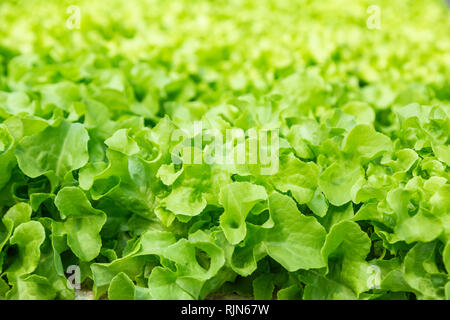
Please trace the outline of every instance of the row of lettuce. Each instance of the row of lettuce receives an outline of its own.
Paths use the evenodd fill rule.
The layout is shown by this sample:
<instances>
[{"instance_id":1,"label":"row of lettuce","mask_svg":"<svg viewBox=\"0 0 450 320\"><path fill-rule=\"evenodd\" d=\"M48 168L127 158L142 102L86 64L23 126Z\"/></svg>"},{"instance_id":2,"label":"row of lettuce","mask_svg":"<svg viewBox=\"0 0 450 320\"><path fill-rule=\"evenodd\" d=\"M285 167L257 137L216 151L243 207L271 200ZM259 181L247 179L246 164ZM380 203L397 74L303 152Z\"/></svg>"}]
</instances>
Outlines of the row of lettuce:
<instances>
[{"instance_id":1,"label":"row of lettuce","mask_svg":"<svg viewBox=\"0 0 450 320\"><path fill-rule=\"evenodd\" d=\"M448 10L438 1L419 1L413 7L399 1L380 1L383 29L371 30L366 27L366 1L340 3L299 1L294 11L291 1L171 2L135 1L129 7L120 2L78 1L82 15L80 31L65 28L66 4L56 3L45 6L30 0L21 4L7 0L0 4L0 70L0 299L72 299L91 289L95 299L201 299L231 294L258 299L450 299L450 232L449 137L450 123ZM216 144L207 131L216 129L224 138L229 129L277 132L276 145L267 145L268 152L276 152L276 163L252 162L251 138ZM189 160L198 155L203 161L220 150L226 152L245 151L247 161L222 163ZM201 121L202 131L195 131L197 121ZM201 137L201 148L193 143ZM396 12L405 12L401 21Z\"/></svg>"},{"instance_id":2,"label":"row of lettuce","mask_svg":"<svg viewBox=\"0 0 450 320\"><path fill-rule=\"evenodd\" d=\"M251 278L255 297L270 298L276 286L279 296L290 295L307 298L353 298L412 293L421 298L443 298L448 289L448 271L450 260L449 229L449 125L448 108L412 104L394 109L395 118L385 134L373 129L374 111L366 102L350 102L341 108L325 110L318 118L292 114L275 96L266 96L263 102L241 100L209 109L202 117L204 125L224 130L238 126L243 129L267 126L267 122L260 122L258 117L265 115L251 108L261 108L268 113L274 127L281 127L279 146L279 170L271 175L261 174L262 164L173 164L172 153L179 141L173 141L171 133L181 127L165 116L152 128L146 126L143 117L128 114L113 120L103 102L82 96L74 103L65 90L84 89L85 85L55 84L41 89L41 102L30 101L25 93L3 93L5 104L2 110L0 167L3 211L1 240L3 273L12 289L2 280L8 298L23 298L33 294L38 298L66 298L74 295L65 282L65 268L73 264L81 267L82 281L89 278L93 281L96 297L101 297L109 288L111 296L125 294L129 297L162 299L185 298L203 298L235 280ZM379 276L378 287L370 287L374 276ZM47 90L53 103L44 104ZM50 116L41 115L45 108ZM240 148L232 143L228 148Z\"/></svg>"}]
</instances>

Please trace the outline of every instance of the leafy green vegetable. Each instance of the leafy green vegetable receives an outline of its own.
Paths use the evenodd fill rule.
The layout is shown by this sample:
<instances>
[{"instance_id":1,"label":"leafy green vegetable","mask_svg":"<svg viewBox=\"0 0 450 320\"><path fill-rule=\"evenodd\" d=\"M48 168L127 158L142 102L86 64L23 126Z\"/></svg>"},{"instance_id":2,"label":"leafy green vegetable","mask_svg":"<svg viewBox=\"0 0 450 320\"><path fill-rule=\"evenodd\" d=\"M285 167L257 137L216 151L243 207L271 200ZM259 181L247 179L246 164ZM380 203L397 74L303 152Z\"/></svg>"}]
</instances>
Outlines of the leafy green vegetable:
<instances>
[{"instance_id":1,"label":"leafy green vegetable","mask_svg":"<svg viewBox=\"0 0 450 320\"><path fill-rule=\"evenodd\" d=\"M108 291L108 296L110 300L136 300L136 290L132 281L128 277L125 273L121 272L116 276L112 279Z\"/></svg>"},{"instance_id":2,"label":"leafy green vegetable","mask_svg":"<svg viewBox=\"0 0 450 320\"><path fill-rule=\"evenodd\" d=\"M266 248L268 255L278 262L289 271L295 271L299 269L321 268L325 265L320 254L320 250L324 243L326 232L324 228L320 225L314 217L308 217L303 215L297 210L295 202L289 197L274 193L269 197L269 208L271 216L274 222L274 226L264 231L264 235L263 246Z\"/></svg>"},{"instance_id":3,"label":"leafy green vegetable","mask_svg":"<svg viewBox=\"0 0 450 320\"><path fill-rule=\"evenodd\" d=\"M94 259L99 254L102 245L101 241L100 232L106 221L106 214L100 210L94 209L84 194L80 189L73 187L65 187L59 191L55 199L55 205L59 211L63 222L53 222L52 227L54 234L58 236L67 235L67 244L71 249L75 255L84 261L89 261Z\"/></svg>"},{"instance_id":4,"label":"leafy green vegetable","mask_svg":"<svg viewBox=\"0 0 450 320\"><path fill-rule=\"evenodd\" d=\"M171 299L203 299L231 294L254 299L450 299L450 116L449 9L441 0L391 1L311 1L267 0L227 1L82 0L72 3L75 13L69 13L67 1L5 0L0 2L0 234L0 299L77 299L86 291L95 299L128 300ZM380 8L380 21L366 9L373 4Z\"/></svg>"},{"instance_id":5,"label":"leafy green vegetable","mask_svg":"<svg viewBox=\"0 0 450 320\"><path fill-rule=\"evenodd\" d=\"M87 132L81 124L77 123L70 123L63 121L60 126L54 128L50 127L39 133L23 138L17 146L16 151L17 162L23 173L32 178L51 173L62 179L68 173L85 165L89 159L87 147L89 137Z\"/></svg>"}]
</instances>

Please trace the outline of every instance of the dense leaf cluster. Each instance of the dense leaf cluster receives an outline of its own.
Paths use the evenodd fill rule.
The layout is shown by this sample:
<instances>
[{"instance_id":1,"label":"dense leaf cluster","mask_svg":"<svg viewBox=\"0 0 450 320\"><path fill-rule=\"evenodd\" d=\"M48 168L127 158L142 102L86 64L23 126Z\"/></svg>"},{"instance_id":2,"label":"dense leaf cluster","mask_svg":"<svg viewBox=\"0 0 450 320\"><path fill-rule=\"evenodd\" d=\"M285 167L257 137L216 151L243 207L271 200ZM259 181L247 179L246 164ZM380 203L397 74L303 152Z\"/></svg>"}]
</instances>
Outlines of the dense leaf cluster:
<instances>
[{"instance_id":1,"label":"dense leaf cluster","mask_svg":"<svg viewBox=\"0 0 450 320\"><path fill-rule=\"evenodd\" d=\"M74 265L80 269L81 289L92 290L95 299L201 299L233 293L257 299L450 299L450 142L450 12L443 1L375 1L380 9L381 29L367 27L367 9L374 1L299 0L165 1L112 0L66 1L1 0L0 7L0 299L73 299L80 293L66 282ZM279 130L278 169L272 174L263 173L264 165L256 163L191 163L187 157L194 154L203 159L216 149L206 130L210 129L223 133L230 129ZM80 29L72 28L66 10L72 4L80 9ZM225 151L249 150L249 135L241 141L223 144ZM188 147L200 135L203 141L200 148ZM188 134L180 139L172 138L180 128ZM202 132L195 132L195 121L201 121Z\"/></svg>"}]
</instances>

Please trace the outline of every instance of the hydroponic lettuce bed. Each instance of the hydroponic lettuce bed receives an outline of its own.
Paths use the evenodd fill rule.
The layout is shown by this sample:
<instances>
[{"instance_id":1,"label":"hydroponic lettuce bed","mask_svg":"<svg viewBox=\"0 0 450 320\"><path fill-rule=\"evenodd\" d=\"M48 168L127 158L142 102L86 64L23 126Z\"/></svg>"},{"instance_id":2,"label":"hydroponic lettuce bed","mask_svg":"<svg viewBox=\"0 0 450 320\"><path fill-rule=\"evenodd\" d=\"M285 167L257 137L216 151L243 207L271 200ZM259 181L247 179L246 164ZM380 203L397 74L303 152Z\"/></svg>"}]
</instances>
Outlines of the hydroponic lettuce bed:
<instances>
[{"instance_id":1,"label":"hydroponic lettuce bed","mask_svg":"<svg viewBox=\"0 0 450 320\"><path fill-rule=\"evenodd\" d=\"M450 13L444 1L265 0L229 1L135 1L38 1L2 0L0 4L0 299L73 299L92 289L94 299L208 299L226 296L260 299L450 299L450 241L449 129L450 95ZM223 153L232 157L218 161Z\"/></svg>"}]
</instances>

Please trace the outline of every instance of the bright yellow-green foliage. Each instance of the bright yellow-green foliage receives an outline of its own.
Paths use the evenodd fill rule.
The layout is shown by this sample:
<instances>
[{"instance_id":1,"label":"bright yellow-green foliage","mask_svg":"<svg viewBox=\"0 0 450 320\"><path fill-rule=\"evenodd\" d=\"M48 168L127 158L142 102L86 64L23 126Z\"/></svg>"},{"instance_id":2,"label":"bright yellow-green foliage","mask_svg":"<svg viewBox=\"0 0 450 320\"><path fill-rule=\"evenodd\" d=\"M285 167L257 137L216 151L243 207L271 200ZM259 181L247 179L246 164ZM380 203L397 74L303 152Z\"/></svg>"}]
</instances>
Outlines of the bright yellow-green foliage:
<instances>
[{"instance_id":1,"label":"bright yellow-green foliage","mask_svg":"<svg viewBox=\"0 0 450 320\"><path fill-rule=\"evenodd\" d=\"M68 284L65 277L78 282L97 299L200 299L230 294L262 299L450 299L450 11L447 2L436 0L241 0L119 0L0 0L0 299L74 299L80 290ZM231 129L246 134L233 140L222 140ZM227 162L217 161L222 153L238 155ZM269 132L270 143L255 135Z\"/></svg>"}]
</instances>

